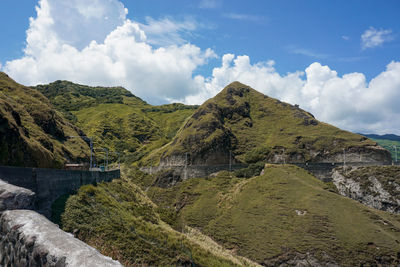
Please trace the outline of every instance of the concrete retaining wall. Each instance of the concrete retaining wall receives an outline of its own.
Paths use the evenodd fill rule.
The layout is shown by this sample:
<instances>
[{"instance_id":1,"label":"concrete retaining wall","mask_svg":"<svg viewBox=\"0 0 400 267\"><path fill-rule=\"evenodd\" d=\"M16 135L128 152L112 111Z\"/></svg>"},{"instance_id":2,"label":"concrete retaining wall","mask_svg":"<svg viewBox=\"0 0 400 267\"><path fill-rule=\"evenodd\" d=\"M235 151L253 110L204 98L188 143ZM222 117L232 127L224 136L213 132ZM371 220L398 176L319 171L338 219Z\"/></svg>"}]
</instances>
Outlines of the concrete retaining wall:
<instances>
[{"instance_id":1,"label":"concrete retaining wall","mask_svg":"<svg viewBox=\"0 0 400 267\"><path fill-rule=\"evenodd\" d=\"M152 167L142 167L140 170L146 173L153 174L163 170L172 169L178 174L180 175L183 180L190 178L206 177L213 173L224 170L230 170L230 165L228 164L226 165L193 165L183 166L167 165ZM337 167L343 166L343 162L323 162L319 163L287 163L292 164L307 170L309 171L319 179L325 182L328 182L332 180L332 170ZM345 165L358 167L361 166L375 166L390 165L393 163L387 162L349 162ZM243 164L232 164L231 166L231 170L237 170L243 168L245 168L249 165Z\"/></svg>"},{"instance_id":2,"label":"concrete retaining wall","mask_svg":"<svg viewBox=\"0 0 400 267\"><path fill-rule=\"evenodd\" d=\"M36 210L49 218L51 215L51 205L56 199L65 194L70 194L76 191L80 186L97 182L107 182L120 177L120 171L116 170L104 172L96 171L64 170L51 169L33 168L11 167L8 166L4 167L0 166L0 179L16 186L26 188L36 193Z\"/></svg>"},{"instance_id":3,"label":"concrete retaining wall","mask_svg":"<svg viewBox=\"0 0 400 267\"><path fill-rule=\"evenodd\" d=\"M225 165L195 165L181 166L167 165L152 167L142 167L140 170L146 173L153 174L163 170L172 169L179 174L182 180L185 180L189 178L193 178L206 177L213 173L215 173L224 170L232 170L232 171L247 167L247 165L243 164L233 164L231 165L227 164Z\"/></svg>"},{"instance_id":4,"label":"concrete retaining wall","mask_svg":"<svg viewBox=\"0 0 400 267\"><path fill-rule=\"evenodd\" d=\"M66 266L73 267L105 267L122 266L119 262L103 255L93 248L69 234L59 229L58 226L50 222L43 216L31 210L10 210L2 213L0 219L0 266L41 266L62 267Z\"/></svg>"},{"instance_id":5,"label":"concrete retaining wall","mask_svg":"<svg viewBox=\"0 0 400 267\"><path fill-rule=\"evenodd\" d=\"M307 170L309 171L319 179L325 182L329 182L332 181L332 170L335 168L343 166L345 164L342 162L334 162L330 163L290 163L292 164ZM345 165L350 166L358 167L365 166L376 166L391 165L391 163L387 162L349 162Z\"/></svg>"}]
</instances>

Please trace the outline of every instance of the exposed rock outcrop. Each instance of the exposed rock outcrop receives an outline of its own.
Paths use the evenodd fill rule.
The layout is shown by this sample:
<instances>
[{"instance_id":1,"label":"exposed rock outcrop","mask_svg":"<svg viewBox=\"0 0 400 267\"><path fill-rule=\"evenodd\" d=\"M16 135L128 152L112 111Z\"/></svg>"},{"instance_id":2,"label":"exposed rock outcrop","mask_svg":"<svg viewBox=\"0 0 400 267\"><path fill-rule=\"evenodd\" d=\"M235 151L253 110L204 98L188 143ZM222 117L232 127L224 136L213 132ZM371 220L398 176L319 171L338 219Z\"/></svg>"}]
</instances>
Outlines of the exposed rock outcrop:
<instances>
[{"instance_id":1,"label":"exposed rock outcrop","mask_svg":"<svg viewBox=\"0 0 400 267\"><path fill-rule=\"evenodd\" d=\"M326 254L323 255L324 260L319 260L310 253L303 254L298 252L288 252L272 259L265 260L264 264L267 266L286 266L309 267L309 266L316 267L339 267L340 265L335 262L334 259Z\"/></svg>"},{"instance_id":2,"label":"exposed rock outcrop","mask_svg":"<svg viewBox=\"0 0 400 267\"><path fill-rule=\"evenodd\" d=\"M64 266L89 267L97 266L101 267L122 266L119 262L115 261L108 257L101 255L98 251L72 236L72 235L62 231L54 224L49 221L43 216L33 211L27 210L4 211L0 219L0 266L55 266L60 267Z\"/></svg>"},{"instance_id":3,"label":"exposed rock outcrop","mask_svg":"<svg viewBox=\"0 0 400 267\"><path fill-rule=\"evenodd\" d=\"M400 167L396 166L370 166L366 167L356 167L338 168L334 169L332 174L333 182L341 195L351 198L371 207L382 210L394 213L400 213Z\"/></svg>"},{"instance_id":4,"label":"exposed rock outcrop","mask_svg":"<svg viewBox=\"0 0 400 267\"><path fill-rule=\"evenodd\" d=\"M0 180L0 212L5 210L26 209L34 209L35 199L35 193L28 189L12 185Z\"/></svg>"}]
</instances>

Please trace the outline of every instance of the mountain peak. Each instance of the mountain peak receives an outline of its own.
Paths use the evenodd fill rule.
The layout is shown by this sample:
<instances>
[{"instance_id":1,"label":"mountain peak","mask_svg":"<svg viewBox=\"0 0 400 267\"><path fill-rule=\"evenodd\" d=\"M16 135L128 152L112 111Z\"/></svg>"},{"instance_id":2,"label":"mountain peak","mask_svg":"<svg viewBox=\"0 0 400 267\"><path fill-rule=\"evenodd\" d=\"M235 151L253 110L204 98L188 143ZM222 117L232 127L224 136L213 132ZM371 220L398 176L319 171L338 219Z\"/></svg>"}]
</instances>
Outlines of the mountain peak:
<instances>
[{"instance_id":1,"label":"mountain peak","mask_svg":"<svg viewBox=\"0 0 400 267\"><path fill-rule=\"evenodd\" d=\"M371 161L382 161L391 159L389 153L376 145L376 143L359 135L348 132L318 121L309 113L300 108L267 96L246 85L236 81L226 86L219 94L208 100L191 116L172 142L161 151L161 165L186 163L186 154L188 154L190 164L203 165L226 164L232 161L250 163L259 161L278 162L318 162L322 161L335 162L342 160L343 149L347 149L347 157L354 154L354 160L362 154Z\"/></svg>"},{"instance_id":2,"label":"mountain peak","mask_svg":"<svg viewBox=\"0 0 400 267\"><path fill-rule=\"evenodd\" d=\"M221 93L225 94L242 96L247 93L255 89L253 89L249 86L244 84L237 81L234 81L225 87L221 92Z\"/></svg>"}]
</instances>

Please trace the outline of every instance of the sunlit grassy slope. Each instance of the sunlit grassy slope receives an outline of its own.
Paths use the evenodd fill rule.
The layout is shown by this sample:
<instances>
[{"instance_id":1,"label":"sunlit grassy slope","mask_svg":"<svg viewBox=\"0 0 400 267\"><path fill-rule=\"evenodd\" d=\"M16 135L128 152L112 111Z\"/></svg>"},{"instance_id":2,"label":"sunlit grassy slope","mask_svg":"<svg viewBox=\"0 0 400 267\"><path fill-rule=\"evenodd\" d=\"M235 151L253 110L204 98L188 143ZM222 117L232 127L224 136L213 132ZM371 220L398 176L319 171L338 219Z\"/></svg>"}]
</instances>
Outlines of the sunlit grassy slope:
<instances>
[{"instance_id":1,"label":"sunlit grassy slope","mask_svg":"<svg viewBox=\"0 0 400 267\"><path fill-rule=\"evenodd\" d=\"M249 260L237 256L220 246L198 231L178 224L176 217L172 211L159 208L148 199L144 192L124 175L124 179L115 180L110 183L102 183L95 186L91 185L83 186L76 195L70 197L67 203L65 212L62 216L63 228L68 231L75 231L80 239L100 250L104 254L117 259L126 266L254 266L258 265ZM176 231L164 221L168 222L176 228L184 229L184 233Z\"/></svg>"},{"instance_id":2,"label":"sunlit grassy slope","mask_svg":"<svg viewBox=\"0 0 400 267\"><path fill-rule=\"evenodd\" d=\"M376 143L360 135L348 132L317 120L309 113L299 108L264 95L249 87L238 82L233 82L213 98L207 101L189 118L184 126L171 143L153 156L165 158L176 155L181 155L188 152L194 162L200 162L209 156L210 151L216 151L227 154L231 150L237 160L248 162L254 161L254 153L257 158L272 160L275 154L284 154L288 159L296 161L320 161L345 149L353 149L371 147L376 147Z\"/></svg>"},{"instance_id":3,"label":"sunlit grassy slope","mask_svg":"<svg viewBox=\"0 0 400 267\"><path fill-rule=\"evenodd\" d=\"M302 169L288 165L279 166L270 165L265 171L264 175L246 179L232 178L228 172L220 173L216 178L202 179L191 179L167 189L153 187L147 192L151 199L161 207L174 207L178 212L179 219L189 226L197 228L227 248L237 251L239 255L247 257L261 264L273 265L291 258L298 253L304 254L309 253L325 264L334 262L344 266L353 266L382 264L387 265L398 261L400 234L400 217L373 209L329 191L326 185Z\"/></svg>"},{"instance_id":4,"label":"sunlit grassy slope","mask_svg":"<svg viewBox=\"0 0 400 267\"><path fill-rule=\"evenodd\" d=\"M390 140L386 139L370 138L371 140L375 141L381 146L390 151L393 161L395 161L396 159L396 153L397 151L397 161L400 161L400 141ZM396 146L396 149L393 147Z\"/></svg>"},{"instance_id":5,"label":"sunlit grassy slope","mask_svg":"<svg viewBox=\"0 0 400 267\"><path fill-rule=\"evenodd\" d=\"M93 137L95 147L97 150L98 160L103 159L102 149L107 148L111 151L120 152L124 155L123 159L132 162L136 161L140 159L151 151L167 143L172 139L187 117L191 115L197 107L180 104L172 104L157 106L153 106L148 104L125 89L121 87L92 87L80 85L65 81L59 81L46 85L42 85L35 87L50 99L51 102L73 122L84 130L89 136ZM116 158L116 153L111 153L110 156L115 162Z\"/></svg>"},{"instance_id":6,"label":"sunlit grassy slope","mask_svg":"<svg viewBox=\"0 0 400 267\"><path fill-rule=\"evenodd\" d=\"M53 167L62 168L65 162L70 162L74 163L81 162L88 162L89 156L89 145L80 138L69 138L69 136L78 136L84 134L81 130L72 124L56 111L48 99L37 90L23 86L15 82L4 73L0 71L0 165L28 166L35 167Z\"/></svg>"}]
</instances>

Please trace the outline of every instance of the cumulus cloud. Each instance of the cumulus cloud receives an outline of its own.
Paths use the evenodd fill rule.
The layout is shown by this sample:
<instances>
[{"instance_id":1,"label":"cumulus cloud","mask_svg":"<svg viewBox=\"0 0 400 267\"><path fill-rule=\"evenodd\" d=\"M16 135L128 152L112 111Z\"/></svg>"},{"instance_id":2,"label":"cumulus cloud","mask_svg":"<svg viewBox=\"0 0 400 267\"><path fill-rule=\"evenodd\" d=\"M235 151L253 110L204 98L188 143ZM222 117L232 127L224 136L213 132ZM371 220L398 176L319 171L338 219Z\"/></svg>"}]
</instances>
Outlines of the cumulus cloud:
<instances>
[{"instance_id":1,"label":"cumulus cloud","mask_svg":"<svg viewBox=\"0 0 400 267\"><path fill-rule=\"evenodd\" d=\"M193 104L198 104L215 95L228 84L236 80L249 85L265 94L293 104L299 104L302 108L311 112L319 119L349 130L381 133L388 132L400 134L400 105L396 102L400 97L400 62L391 62L384 71L368 82L362 73L351 73L341 76L334 70L317 62L313 63L304 70L282 75L276 71L274 61L252 63L247 55L237 56L226 53L221 59L221 65L213 69L212 74L208 77L200 75L194 76L199 67L207 63L209 59L218 57L211 49L202 49L185 41L185 34L189 34L200 26L191 18L178 21L168 18L157 20L149 18L142 24L126 19L127 11L118 0L95 0L96 4L92 5L94 0L75 0L67 2L63 0L40 0L37 9L37 17L31 18L23 57L4 63L0 68L22 84L33 85L64 79L83 84L107 86L124 86L138 96L153 104L177 101Z\"/></svg>"},{"instance_id":2,"label":"cumulus cloud","mask_svg":"<svg viewBox=\"0 0 400 267\"><path fill-rule=\"evenodd\" d=\"M171 97L177 97L181 95L182 88L189 93L195 93L196 85L192 78L192 73L197 67L206 63L209 58L216 57L211 49L203 50L192 44L174 44L154 48L148 40L146 35L139 24L131 21L126 18L127 11L119 1L113 0L96 0L96 11L89 8L92 4L92 0L75 0L76 5L60 0L41 0L37 8L37 18L30 18L30 26L27 32L27 43L24 57L6 63L3 69L18 81L27 85L34 85L40 83L46 83L61 79L71 80L75 82L92 85L122 85L129 89L135 94L154 103L160 103ZM186 23L176 25L168 19L160 22L151 20L147 28L153 36L157 35L157 28L161 23L169 25L168 33L175 33L180 29L189 29ZM77 21L65 22L70 20L71 16ZM111 29L108 33L103 27ZM58 11L62 6L63 12Z\"/></svg>"},{"instance_id":3,"label":"cumulus cloud","mask_svg":"<svg viewBox=\"0 0 400 267\"><path fill-rule=\"evenodd\" d=\"M365 31L361 36L361 43L362 49L373 48L379 46L380 46L384 43L393 40L392 31L388 29L376 29L373 27L371 27Z\"/></svg>"},{"instance_id":4,"label":"cumulus cloud","mask_svg":"<svg viewBox=\"0 0 400 267\"><path fill-rule=\"evenodd\" d=\"M391 62L384 71L368 82L363 73L351 73L339 76L337 72L316 62L307 67L304 72L300 71L281 75L275 70L273 61L251 64L249 57L245 56L235 56L231 54L227 54L222 57L221 66L214 69L212 76L206 79L202 77L195 77L199 88L204 88L195 95L190 95L181 100L192 104L201 102L214 95L230 82L240 81L268 95L293 104L298 104L304 109L313 113L318 119L335 125L348 130L361 132L400 133L398 126L400 122L400 106L397 102L400 97L400 62Z\"/></svg>"}]
</instances>

